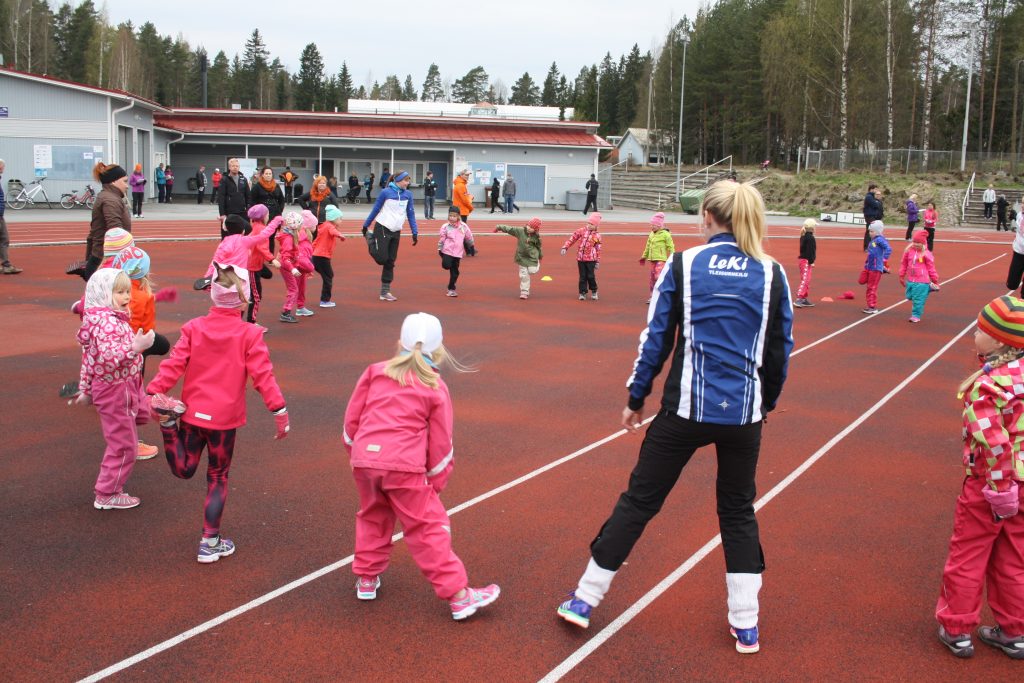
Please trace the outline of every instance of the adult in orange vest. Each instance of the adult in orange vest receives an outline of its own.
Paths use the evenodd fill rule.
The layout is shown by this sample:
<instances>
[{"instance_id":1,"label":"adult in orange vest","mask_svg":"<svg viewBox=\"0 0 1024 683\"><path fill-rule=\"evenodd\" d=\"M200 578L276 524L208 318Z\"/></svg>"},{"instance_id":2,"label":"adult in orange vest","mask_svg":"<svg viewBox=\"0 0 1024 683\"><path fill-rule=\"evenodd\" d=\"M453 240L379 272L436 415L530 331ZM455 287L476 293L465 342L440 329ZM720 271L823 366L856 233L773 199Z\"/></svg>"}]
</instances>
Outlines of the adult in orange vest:
<instances>
[{"instance_id":1,"label":"adult in orange vest","mask_svg":"<svg viewBox=\"0 0 1024 683\"><path fill-rule=\"evenodd\" d=\"M468 216L473 211L472 198L468 190L468 182L471 176L471 171L467 168L462 170L455 179L453 185L453 205L458 208L462 222L468 223Z\"/></svg>"},{"instance_id":2,"label":"adult in orange vest","mask_svg":"<svg viewBox=\"0 0 1024 683\"><path fill-rule=\"evenodd\" d=\"M285 187L284 195L286 204L290 204L293 203L293 184L298 178L298 176L290 170L290 166L287 165L283 173L279 175L280 180L284 183Z\"/></svg>"}]
</instances>

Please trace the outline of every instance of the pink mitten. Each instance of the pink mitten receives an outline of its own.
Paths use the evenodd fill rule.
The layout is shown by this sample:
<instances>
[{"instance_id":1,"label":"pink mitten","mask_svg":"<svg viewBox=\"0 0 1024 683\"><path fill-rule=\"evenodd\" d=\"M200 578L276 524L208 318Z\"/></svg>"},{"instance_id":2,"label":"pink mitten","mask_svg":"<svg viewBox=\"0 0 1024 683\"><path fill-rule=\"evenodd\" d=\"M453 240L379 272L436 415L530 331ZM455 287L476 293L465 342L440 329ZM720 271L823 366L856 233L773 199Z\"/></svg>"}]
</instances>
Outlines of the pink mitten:
<instances>
[{"instance_id":1,"label":"pink mitten","mask_svg":"<svg viewBox=\"0 0 1024 683\"><path fill-rule=\"evenodd\" d=\"M275 439L282 439L286 437L290 429L289 419L287 409L286 407L273 413L276 426L276 432Z\"/></svg>"},{"instance_id":2,"label":"pink mitten","mask_svg":"<svg viewBox=\"0 0 1024 683\"><path fill-rule=\"evenodd\" d=\"M154 293L154 297L157 302L162 302L173 303L178 301L178 289L175 287L164 287Z\"/></svg>"},{"instance_id":3,"label":"pink mitten","mask_svg":"<svg viewBox=\"0 0 1024 683\"><path fill-rule=\"evenodd\" d=\"M998 519L1002 519L1014 516L1018 511L1019 500L1017 483L1013 480L1010 487L1007 491L999 492L993 490L987 486L983 489L983 494L986 500L990 504L994 516Z\"/></svg>"}]
</instances>

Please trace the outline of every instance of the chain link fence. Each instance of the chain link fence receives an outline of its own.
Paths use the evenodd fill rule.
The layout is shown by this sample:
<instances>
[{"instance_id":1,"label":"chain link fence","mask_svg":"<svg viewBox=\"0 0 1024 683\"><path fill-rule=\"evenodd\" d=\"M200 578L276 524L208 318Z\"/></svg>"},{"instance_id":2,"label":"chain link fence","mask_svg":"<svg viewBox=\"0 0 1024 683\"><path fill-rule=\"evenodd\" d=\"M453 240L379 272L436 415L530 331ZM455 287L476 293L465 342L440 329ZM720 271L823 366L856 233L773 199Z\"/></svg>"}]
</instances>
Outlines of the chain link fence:
<instances>
[{"instance_id":1,"label":"chain link fence","mask_svg":"<svg viewBox=\"0 0 1024 683\"><path fill-rule=\"evenodd\" d=\"M891 172L913 173L928 172L955 172L960 170L961 150L928 150L926 154L922 149L904 149L880 150L867 151L854 149L846 150L845 170L885 171L887 156L891 153ZM980 154L968 152L966 156L965 172L970 173L975 171L989 173L1002 171L1011 174L1024 169L1024 160L1009 153ZM836 149L819 150L806 150L806 163L802 163L801 169L839 171L843 150ZM927 164L924 158L927 153Z\"/></svg>"}]
</instances>

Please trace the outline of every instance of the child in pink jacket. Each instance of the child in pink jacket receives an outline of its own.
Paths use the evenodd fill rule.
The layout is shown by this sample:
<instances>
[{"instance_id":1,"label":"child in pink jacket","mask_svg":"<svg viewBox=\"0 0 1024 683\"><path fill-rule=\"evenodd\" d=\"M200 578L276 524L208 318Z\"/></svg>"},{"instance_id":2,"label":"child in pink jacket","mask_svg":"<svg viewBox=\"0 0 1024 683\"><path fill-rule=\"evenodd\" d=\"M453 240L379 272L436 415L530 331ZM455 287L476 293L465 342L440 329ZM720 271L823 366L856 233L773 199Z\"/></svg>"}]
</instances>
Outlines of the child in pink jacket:
<instances>
[{"instance_id":1,"label":"child in pink jacket","mask_svg":"<svg viewBox=\"0 0 1024 683\"><path fill-rule=\"evenodd\" d=\"M939 277L934 264L934 258L932 254L926 247L928 234L924 229L913 232L911 245L906 249L902 257L899 272L899 283L905 287L906 298L912 302L912 311L908 321L912 323L920 322L926 301L930 293L939 289Z\"/></svg>"},{"instance_id":2,"label":"child in pink jacket","mask_svg":"<svg viewBox=\"0 0 1024 683\"><path fill-rule=\"evenodd\" d=\"M251 224L250 234L257 234L261 236L271 230L269 240L257 241L249 248L247 260L245 265L249 272L250 290L250 297L245 317L246 322L255 323L263 293L262 286L262 273L266 273L269 278L271 274L269 270L264 270L268 264L280 268L280 262L275 258L268 245L274 241L273 235L281 223L280 217L275 217L268 226L266 222L269 212L264 204L255 204L247 211Z\"/></svg>"},{"instance_id":3,"label":"child in pink jacket","mask_svg":"<svg viewBox=\"0 0 1024 683\"><path fill-rule=\"evenodd\" d=\"M438 246L438 253L441 258L441 267L449 272L447 297L457 297L456 284L460 273L459 269L461 260L466 254L475 255L474 239L469 226L461 220L458 207L450 207L448 214L448 222L443 225L440 231Z\"/></svg>"},{"instance_id":4,"label":"child in pink jacket","mask_svg":"<svg viewBox=\"0 0 1024 683\"><path fill-rule=\"evenodd\" d=\"M575 243L579 242L577 249L577 261L579 276L579 301L585 301L588 285L590 290L592 300L598 300L598 292L596 278L596 270L599 266L601 251L601 237L597 230L602 218L601 213L595 212L588 216L586 225L576 230L563 245L560 252L564 256L567 252L568 248Z\"/></svg>"},{"instance_id":5,"label":"child in pink jacket","mask_svg":"<svg viewBox=\"0 0 1024 683\"><path fill-rule=\"evenodd\" d=\"M406 316L400 334L400 352L392 359L369 366L360 377L347 406L344 423L344 439L361 503L357 515L353 572L357 575L356 596L362 600L375 600L381 577L389 562L396 519L401 522L409 552L440 598L448 600L453 619L463 620L497 599L501 590L494 583L483 588L469 588L465 566L452 550L450 519L439 497L453 469L453 412L448 390L436 367L447 358L439 319L429 314L419 313Z\"/></svg>"},{"instance_id":6,"label":"child in pink jacket","mask_svg":"<svg viewBox=\"0 0 1024 683\"><path fill-rule=\"evenodd\" d=\"M141 391L142 352L153 344L154 331L132 333L129 321L129 305L131 297L131 282L127 274L119 269L100 268L89 279L86 289L83 319L76 338L82 347L82 362L76 403L81 404L93 403L100 417L106 447L95 487L94 507L101 510L134 508L140 504L140 499L124 492L124 486L133 469L138 449L137 424L143 424L149 420L150 401Z\"/></svg>"},{"instance_id":7,"label":"child in pink jacket","mask_svg":"<svg viewBox=\"0 0 1024 683\"><path fill-rule=\"evenodd\" d=\"M194 476L204 449L208 450L207 493L204 509L203 534L197 558L200 563L214 562L235 552L235 543L220 536L221 520L228 490L228 480L237 429L246 423L246 383L251 379L254 387L262 396L265 405L274 415L278 440L288 434L289 422L286 404L274 376L268 350L260 328L241 319L238 311L247 303L244 292L248 291L247 269L216 263L216 275L211 285L212 307L206 316L192 319L182 326L180 338L146 390L152 394L167 392L184 375L182 402L159 395L153 398L153 409L162 415L161 428L167 460L174 475L185 480Z\"/></svg>"},{"instance_id":8,"label":"child in pink jacket","mask_svg":"<svg viewBox=\"0 0 1024 683\"><path fill-rule=\"evenodd\" d=\"M284 308L280 317L281 322L293 323L297 322L296 316L314 316L313 311L305 307L305 298L306 280L314 270L312 262L312 231L316 226L316 218L310 211L303 211L301 215L295 212L290 212L284 216L284 226L278 234L280 270L287 291Z\"/></svg>"}]
</instances>

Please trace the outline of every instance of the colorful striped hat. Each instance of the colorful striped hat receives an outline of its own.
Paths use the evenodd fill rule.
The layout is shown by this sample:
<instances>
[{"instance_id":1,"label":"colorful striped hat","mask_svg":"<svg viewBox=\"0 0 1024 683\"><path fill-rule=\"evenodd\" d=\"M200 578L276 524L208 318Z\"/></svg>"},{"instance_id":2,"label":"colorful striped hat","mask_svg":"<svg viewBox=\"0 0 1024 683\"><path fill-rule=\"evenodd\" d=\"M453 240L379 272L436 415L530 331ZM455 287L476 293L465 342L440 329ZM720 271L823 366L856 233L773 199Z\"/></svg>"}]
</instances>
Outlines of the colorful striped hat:
<instances>
[{"instance_id":1,"label":"colorful striped hat","mask_svg":"<svg viewBox=\"0 0 1024 683\"><path fill-rule=\"evenodd\" d=\"M995 299L983 308L978 317L978 325L981 330L997 341L1011 347L1024 349L1024 301L1013 296L1005 295Z\"/></svg>"},{"instance_id":2,"label":"colorful striped hat","mask_svg":"<svg viewBox=\"0 0 1024 683\"><path fill-rule=\"evenodd\" d=\"M103 251L105 257L115 256L125 248L134 245L133 237L131 233L121 228L113 228L106 231L104 238Z\"/></svg>"}]
</instances>

